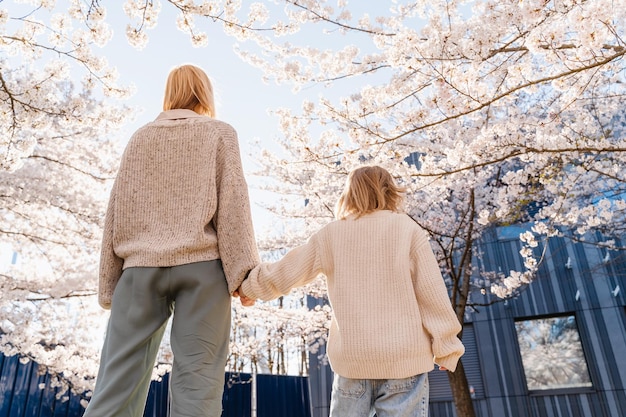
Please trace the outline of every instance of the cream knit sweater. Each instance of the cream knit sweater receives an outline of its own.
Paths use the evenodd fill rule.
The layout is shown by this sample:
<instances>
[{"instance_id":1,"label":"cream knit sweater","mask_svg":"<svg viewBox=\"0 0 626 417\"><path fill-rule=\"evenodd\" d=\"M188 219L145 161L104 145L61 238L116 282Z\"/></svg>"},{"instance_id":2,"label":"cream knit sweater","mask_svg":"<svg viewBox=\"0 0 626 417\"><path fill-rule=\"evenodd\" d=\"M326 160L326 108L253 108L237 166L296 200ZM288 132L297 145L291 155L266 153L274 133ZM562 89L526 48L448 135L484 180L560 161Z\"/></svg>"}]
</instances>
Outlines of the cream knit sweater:
<instances>
[{"instance_id":1,"label":"cream knit sweater","mask_svg":"<svg viewBox=\"0 0 626 417\"><path fill-rule=\"evenodd\" d=\"M457 336L461 328L449 301L447 290L425 232L405 214L388 211L377 211L356 219L350 218L332 222L313 235L306 244L290 251L280 260L274 263L263 263L254 269L243 283L241 290L246 297L269 300L288 293L292 288L306 284L321 274L326 275L329 299L333 312L327 350L328 357L334 372L346 378L365 379L393 379L404 378L433 370L434 362L453 371L465 349Z\"/></svg>"},{"instance_id":2,"label":"cream knit sweater","mask_svg":"<svg viewBox=\"0 0 626 417\"><path fill-rule=\"evenodd\" d=\"M110 309L112 295L123 269L131 267L168 267L197 262L221 259L231 294L236 289L249 271L259 263L259 258L252 224L247 186L243 173L236 131L228 124L196 113L190 110L179 109L162 112L155 121L139 128L131 138L123 154L118 174L113 186L106 215L101 253L98 300L102 307Z\"/></svg>"}]
</instances>

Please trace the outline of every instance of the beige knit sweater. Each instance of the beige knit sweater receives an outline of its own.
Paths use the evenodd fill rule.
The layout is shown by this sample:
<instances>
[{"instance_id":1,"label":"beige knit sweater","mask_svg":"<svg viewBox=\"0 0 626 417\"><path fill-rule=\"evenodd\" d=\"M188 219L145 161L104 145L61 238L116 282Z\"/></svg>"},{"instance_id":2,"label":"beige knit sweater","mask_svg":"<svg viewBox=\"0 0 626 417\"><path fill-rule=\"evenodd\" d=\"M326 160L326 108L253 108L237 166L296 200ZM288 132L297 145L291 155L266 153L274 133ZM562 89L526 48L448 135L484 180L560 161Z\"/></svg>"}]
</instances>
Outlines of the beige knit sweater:
<instances>
[{"instance_id":1,"label":"beige knit sweater","mask_svg":"<svg viewBox=\"0 0 626 417\"><path fill-rule=\"evenodd\" d=\"M327 350L328 357L334 372L346 378L365 379L391 379L404 378L433 370L434 362L453 371L465 349L457 336L461 328L449 301L447 290L425 232L405 214L388 211L377 211L357 219L351 218L332 222L313 235L306 244L290 251L280 260L274 263L264 263L255 268L243 283L241 289L244 295L256 299L269 300L288 293L292 288L306 284L321 274L326 275L329 299L333 312Z\"/></svg>"},{"instance_id":2,"label":"beige knit sweater","mask_svg":"<svg viewBox=\"0 0 626 417\"><path fill-rule=\"evenodd\" d=\"M190 263L221 259L231 294L236 289L249 271L259 263L259 259L251 217L247 186L243 173L236 131L228 124L196 113L190 110L178 109L163 112L152 122L138 129L131 138L123 154L118 174L113 186L105 219L100 266L98 301L103 308L110 308L112 295L123 269L131 267L168 267Z\"/></svg>"}]
</instances>

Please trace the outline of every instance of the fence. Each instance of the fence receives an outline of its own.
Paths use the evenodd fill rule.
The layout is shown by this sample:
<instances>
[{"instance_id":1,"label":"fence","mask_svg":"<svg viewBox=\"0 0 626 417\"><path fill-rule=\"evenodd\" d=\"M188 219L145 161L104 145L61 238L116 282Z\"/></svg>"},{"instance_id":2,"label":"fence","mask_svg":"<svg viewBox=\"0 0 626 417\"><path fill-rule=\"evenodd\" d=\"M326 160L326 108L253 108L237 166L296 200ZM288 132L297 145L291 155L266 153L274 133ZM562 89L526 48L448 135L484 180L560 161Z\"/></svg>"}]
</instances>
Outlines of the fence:
<instances>
[{"instance_id":1,"label":"fence","mask_svg":"<svg viewBox=\"0 0 626 417\"><path fill-rule=\"evenodd\" d=\"M82 417L84 410L80 402L83 396L67 392L64 398L57 398L58 388L51 387L49 375L39 373L39 364L32 362L22 364L17 356L6 357L0 353L0 417ZM270 375L257 375L257 417L311 417L311 407L307 377ZM250 374L236 374L226 373L226 382L224 392L222 417L251 417L251 399L252 387ZM146 417L167 417L168 385L169 375L166 375L161 382L152 381L144 415Z\"/></svg>"}]
</instances>

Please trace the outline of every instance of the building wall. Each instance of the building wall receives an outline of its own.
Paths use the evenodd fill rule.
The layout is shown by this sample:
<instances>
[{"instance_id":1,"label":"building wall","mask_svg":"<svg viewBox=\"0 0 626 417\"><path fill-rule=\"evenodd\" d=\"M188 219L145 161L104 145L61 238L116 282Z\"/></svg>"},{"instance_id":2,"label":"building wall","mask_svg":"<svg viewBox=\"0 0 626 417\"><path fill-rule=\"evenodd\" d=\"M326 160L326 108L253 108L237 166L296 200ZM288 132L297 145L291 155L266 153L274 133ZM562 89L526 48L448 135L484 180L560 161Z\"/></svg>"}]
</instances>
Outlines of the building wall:
<instances>
[{"instance_id":1,"label":"building wall","mask_svg":"<svg viewBox=\"0 0 626 417\"><path fill-rule=\"evenodd\" d=\"M546 247L537 247L538 254L545 250L544 260L540 266L537 278L514 299L480 308L467 315L463 338L467 350L462 360L468 375L468 383L472 386L476 415L482 417L626 417L626 254L611 250L607 260L606 250L589 244L575 243L565 238L552 238ZM515 324L523 320L574 316L591 383L590 387L532 390L528 388ZM521 269L520 243L518 237L522 229L515 227L494 230L484 237L482 247L482 260L485 270L508 272ZM430 415L440 417L463 417L455 414L447 376L443 372L433 371L430 375ZM313 386L313 390L326 392L320 396L326 399L330 394L329 387ZM314 375L315 370L311 368L310 384L327 379ZM472 295L475 302L488 301L478 293ZM327 367L319 370L320 375L328 375L330 371ZM596 241L603 241L602 236L593 236Z\"/></svg>"}]
</instances>

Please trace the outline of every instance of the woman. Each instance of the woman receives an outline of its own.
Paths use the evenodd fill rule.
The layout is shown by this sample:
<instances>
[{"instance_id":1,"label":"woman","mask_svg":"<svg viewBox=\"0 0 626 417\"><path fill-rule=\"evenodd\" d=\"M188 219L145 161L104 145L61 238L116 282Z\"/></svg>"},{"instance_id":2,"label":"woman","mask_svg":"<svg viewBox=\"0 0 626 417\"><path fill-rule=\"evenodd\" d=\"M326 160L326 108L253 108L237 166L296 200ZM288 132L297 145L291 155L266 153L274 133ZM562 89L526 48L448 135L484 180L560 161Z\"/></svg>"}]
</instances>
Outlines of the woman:
<instances>
[{"instance_id":1,"label":"woman","mask_svg":"<svg viewBox=\"0 0 626 417\"><path fill-rule=\"evenodd\" d=\"M174 358L170 383L170 416L220 416L230 330L230 296L259 260L251 218L247 186L243 173L236 132L229 124L216 120L212 86L206 74L196 66L185 65L172 69L167 80L162 113L152 122L138 129L131 138L123 154L118 174L113 186L106 215L100 265L99 303L111 312L94 393L86 412L85 417L112 416L142 417L156 355L169 317L173 314L171 341Z\"/></svg>"}]
</instances>

